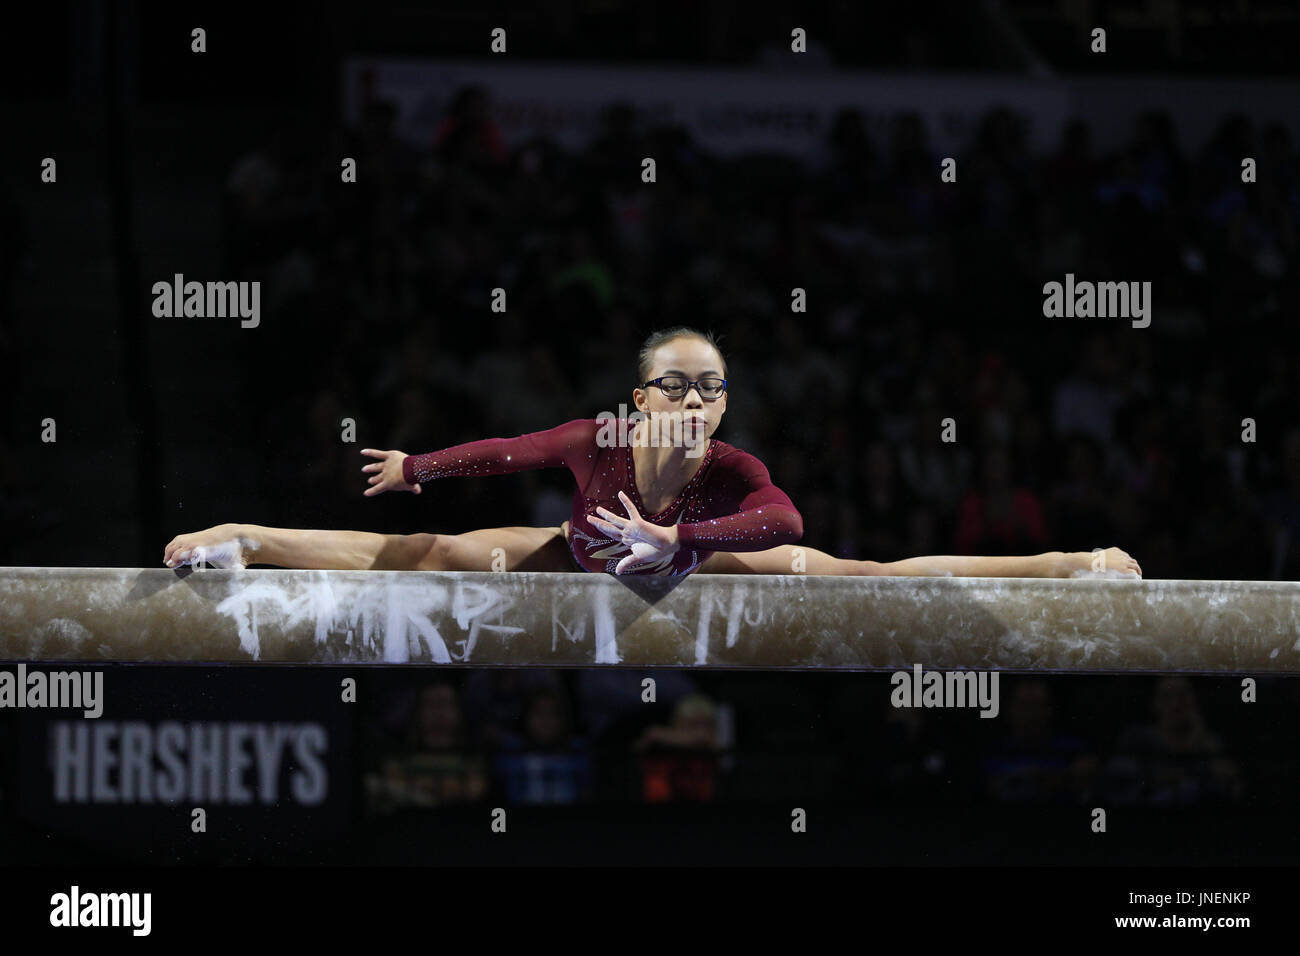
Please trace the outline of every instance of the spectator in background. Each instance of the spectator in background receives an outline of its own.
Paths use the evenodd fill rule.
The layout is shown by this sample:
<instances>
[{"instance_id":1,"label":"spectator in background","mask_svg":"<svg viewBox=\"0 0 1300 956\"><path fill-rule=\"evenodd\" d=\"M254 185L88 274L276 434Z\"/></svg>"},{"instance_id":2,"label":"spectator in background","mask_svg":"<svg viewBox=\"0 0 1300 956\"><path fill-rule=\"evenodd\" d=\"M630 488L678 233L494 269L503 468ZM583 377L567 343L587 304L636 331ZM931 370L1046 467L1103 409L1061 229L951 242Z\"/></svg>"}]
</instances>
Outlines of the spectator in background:
<instances>
[{"instance_id":1,"label":"spectator in background","mask_svg":"<svg viewBox=\"0 0 1300 956\"><path fill-rule=\"evenodd\" d=\"M1133 146L1133 155L1136 163L1138 180L1150 188L1156 189L1170 201L1178 201L1186 194L1189 178L1188 164L1179 143L1172 117L1165 109L1143 111L1136 119Z\"/></svg>"},{"instance_id":2,"label":"spectator in background","mask_svg":"<svg viewBox=\"0 0 1300 956\"><path fill-rule=\"evenodd\" d=\"M1045 523L1041 501L1031 490L1014 485L1009 450L1001 444L993 444L983 452L983 489L969 492L961 502L954 544L959 554L1032 554L1042 552L1046 547L1049 537Z\"/></svg>"},{"instance_id":3,"label":"spectator in background","mask_svg":"<svg viewBox=\"0 0 1300 956\"><path fill-rule=\"evenodd\" d=\"M467 747L465 729L456 689L449 681L438 681L427 685L419 691L409 725L406 750L383 761L379 778L370 780L371 795L377 809L392 809L407 806L429 807L478 802L487 792L488 779L483 758Z\"/></svg>"},{"instance_id":4,"label":"spectator in background","mask_svg":"<svg viewBox=\"0 0 1300 956\"><path fill-rule=\"evenodd\" d=\"M225 183L224 214L226 267L236 273L264 274L306 240L314 239L321 205L309 159L312 147L311 137L301 129L277 128L263 147L249 151L236 162Z\"/></svg>"},{"instance_id":5,"label":"spectator in background","mask_svg":"<svg viewBox=\"0 0 1300 956\"><path fill-rule=\"evenodd\" d=\"M255 263L263 265L267 262L266 247L276 245L276 230L284 215L279 200L285 175L286 134L281 132L262 148L252 150L239 158L228 175L225 186L225 228L228 267L237 271Z\"/></svg>"},{"instance_id":6,"label":"spectator in background","mask_svg":"<svg viewBox=\"0 0 1300 956\"><path fill-rule=\"evenodd\" d=\"M1266 548L1259 545L1268 541L1264 525L1252 510L1238 505L1242 494L1232 481L1227 463L1212 460L1198 464L1199 480L1187 529L1197 548L1205 550L1204 566L1207 576L1228 579L1257 580L1267 575L1271 561Z\"/></svg>"},{"instance_id":7,"label":"spectator in background","mask_svg":"<svg viewBox=\"0 0 1300 956\"><path fill-rule=\"evenodd\" d=\"M435 152L439 159L451 165L461 165L480 171L493 169L504 165L507 155L504 139L498 126L491 118L491 107L489 93L482 85L469 85L459 89L454 95L447 114L437 127L434 137Z\"/></svg>"},{"instance_id":8,"label":"spectator in background","mask_svg":"<svg viewBox=\"0 0 1300 956\"><path fill-rule=\"evenodd\" d=\"M579 708L587 735L593 738L604 738L607 734L617 740L626 740L628 744L638 736L646 703L643 699L642 676L633 671L614 668L582 669L577 674ZM697 688L693 678L678 671L660 671L654 676L656 699L661 704L673 704L694 694Z\"/></svg>"},{"instance_id":9,"label":"spectator in background","mask_svg":"<svg viewBox=\"0 0 1300 956\"><path fill-rule=\"evenodd\" d=\"M645 802L711 802L716 795L720 768L719 746L716 707L712 700L702 695L693 695L684 699L675 707L671 724L649 726L633 746L641 755L639 760L642 776L642 794Z\"/></svg>"},{"instance_id":10,"label":"spectator in background","mask_svg":"<svg viewBox=\"0 0 1300 956\"><path fill-rule=\"evenodd\" d=\"M524 717L528 701L536 695L544 693L562 693L563 685L558 671L544 669L495 668L471 671L465 681L462 697L464 711L470 724L477 729L477 740L488 749L499 749Z\"/></svg>"},{"instance_id":11,"label":"spectator in background","mask_svg":"<svg viewBox=\"0 0 1300 956\"><path fill-rule=\"evenodd\" d=\"M513 431L521 433L554 427L554 421L565 420L576 402L575 390L560 364L560 358L554 350L542 346L534 333L530 332L525 318L515 310L495 317L496 344L492 349L483 351L473 365L469 379L473 384L476 400L484 411L489 432Z\"/></svg>"},{"instance_id":12,"label":"spectator in background","mask_svg":"<svg viewBox=\"0 0 1300 956\"><path fill-rule=\"evenodd\" d=\"M904 547L915 499L906 486L899 481L892 451L886 443L872 440L867 446L863 455L862 483L852 497L861 513L862 557L884 561L894 560L916 552L905 552ZM842 512L844 516L838 524L843 527L849 518ZM845 551L842 543L840 553Z\"/></svg>"},{"instance_id":13,"label":"spectator in background","mask_svg":"<svg viewBox=\"0 0 1300 956\"><path fill-rule=\"evenodd\" d=\"M923 377L917 383L907 403L911 410L906 427L905 438L898 453L900 474L909 489L920 498L950 514L954 504L968 486L973 468L971 452L961 445L942 444L934 439L949 413L938 397L935 382Z\"/></svg>"},{"instance_id":14,"label":"spectator in background","mask_svg":"<svg viewBox=\"0 0 1300 956\"><path fill-rule=\"evenodd\" d=\"M1060 206L1062 222L1076 222L1082 217L1083 208L1089 204L1099 173L1099 164L1093 153L1090 130L1086 122L1075 118L1063 127L1059 146L1042 163L1040 180L1049 198L1048 205Z\"/></svg>"},{"instance_id":15,"label":"spectator in background","mask_svg":"<svg viewBox=\"0 0 1300 956\"><path fill-rule=\"evenodd\" d=\"M875 179L876 149L867 132L863 116L859 108L841 108L835 115L825 145L824 166L823 173L826 177L830 195L840 202L865 198L865 187Z\"/></svg>"},{"instance_id":16,"label":"spectator in background","mask_svg":"<svg viewBox=\"0 0 1300 956\"><path fill-rule=\"evenodd\" d=\"M479 388L460 361L446 350L437 322L426 322L411 330L389 354L373 375L370 387L372 396L384 405L392 404L405 388L414 388L427 394L454 398L467 388ZM427 434L419 440L429 441Z\"/></svg>"},{"instance_id":17,"label":"spectator in background","mask_svg":"<svg viewBox=\"0 0 1300 956\"><path fill-rule=\"evenodd\" d=\"M1222 738L1208 728L1190 681L1185 676L1166 676L1157 681L1151 704L1154 719L1151 723L1132 725L1124 729L1119 736L1116 755L1108 765L1108 788L1115 799L1165 805L1193 804L1208 799L1235 799L1241 796L1243 788L1236 765L1226 753Z\"/></svg>"},{"instance_id":18,"label":"spectator in background","mask_svg":"<svg viewBox=\"0 0 1300 956\"><path fill-rule=\"evenodd\" d=\"M1103 473L1104 464L1101 446L1086 435L1077 433L1065 437L1065 474L1052 490L1050 503L1053 526L1061 544L1086 549L1112 537L1116 529L1112 519L1114 491Z\"/></svg>"},{"instance_id":19,"label":"spectator in background","mask_svg":"<svg viewBox=\"0 0 1300 956\"><path fill-rule=\"evenodd\" d=\"M535 692L527 699L519 733L505 733L499 743L504 752L495 757L494 770L508 801L517 804L572 804L590 799L593 782L593 764L584 740L573 735L573 715L567 695L557 689L543 689Z\"/></svg>"},{"instance_id":20,"label":"spectator in background","mask_svg":"<svg viewBox=\"0 0 1300 956\"><path fill-rule=\"evenodd\" d=\"M885 705L879 714L872 714L879 722L877 732L862 735L860 760L854 763L852 780L864 791L878 797L910 799L922 796L933 796L945 791L951 783L951 760L952 737L938 726L934 715L918 708L901 708Z\"/></svg>"},{"instance_id":21,"label":"spectator in background","mask_svg":"<svg viewBox=\"0 0 1300 956\"><path fill-rule=\"evenodd\" d=\"M1123 389L1116 360L1105 341L1099 338L1091 338L1075 371L1056 388L1053 395L1053 430L1058 436L1077 431L1090 435L1105 446L1110 446L1114 437L1114 416L1116 409L1123 404Z\"/></svg>"},{"instance_id":22,"label":"spectator in background","mask_svg":"<svg viewBox=\"0 0 1300 956\"><path fill-rule=\"evenodd\" d=\"M1085 753L1084 741L1076 737L1059 733L1054 728L1054 711L1049 684L1045 680L1012 678L1011 692L1006 714L1008 731L991 756L983 762L988 794L998 801L1052 801L1082 797L1092 792L1098 769L1097 757Z\"/></svg>"}]
</instances>

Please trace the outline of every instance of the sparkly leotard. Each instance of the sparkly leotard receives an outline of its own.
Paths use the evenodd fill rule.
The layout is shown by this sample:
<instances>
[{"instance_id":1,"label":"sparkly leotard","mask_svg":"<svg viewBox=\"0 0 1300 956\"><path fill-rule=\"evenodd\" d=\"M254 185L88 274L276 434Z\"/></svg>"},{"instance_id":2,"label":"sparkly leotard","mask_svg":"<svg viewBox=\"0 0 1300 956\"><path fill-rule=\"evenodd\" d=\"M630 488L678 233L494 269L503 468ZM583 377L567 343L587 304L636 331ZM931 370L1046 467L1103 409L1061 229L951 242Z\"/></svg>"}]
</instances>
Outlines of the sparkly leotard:
<instances>
[{"instance_id":1,"label":"sparkly leotard","mask_svg":"<svg viewBox=\"0 0 1300 956\"><path fill-rule=\"evenodd\" d=\"M803 520L787 495L772 483L767 469L756 457L718 440L711 440L699 468L675 499L662 511L648 515L636 485L631 447L625 443L598 443L597 437L608 422L587 418L512 438L495 438L467 443L427 454L408 456L403 462L404 480L411 485L442 477L502 474L538 468L567 466L577 481L569 532L569 548L577 564L586 571L612 573L619 560L630 553L629 547L597 530L588 519L600 506L618 515L627 515L616 493L625 491L645 520L664 526L677 524L680 550L661 561L632 566L623 573L678 575L694 572L714 551L759 551L800 540ZM618 434L632 434L630 426Z\"/></svg>"}]
</instances>

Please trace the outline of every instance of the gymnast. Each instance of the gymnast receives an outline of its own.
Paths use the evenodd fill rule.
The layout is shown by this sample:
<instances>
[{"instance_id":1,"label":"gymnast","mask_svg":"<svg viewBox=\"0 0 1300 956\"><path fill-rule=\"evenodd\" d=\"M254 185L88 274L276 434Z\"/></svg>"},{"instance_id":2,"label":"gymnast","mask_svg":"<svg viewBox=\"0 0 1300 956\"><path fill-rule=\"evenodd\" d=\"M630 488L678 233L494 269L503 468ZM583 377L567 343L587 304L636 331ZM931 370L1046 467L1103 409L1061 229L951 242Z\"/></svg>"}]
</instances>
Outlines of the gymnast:
<instances>
[{"instance_id":1,"label":"gymnast","mask_svg":"<svg viewBox=\"0 0 1300 956\"><path fill-rule=\"evenodd\" d=\"M773 483L762 461L713 437L727 408L726 364L711 335L680 326L650 334L640 350L634 404L640 414L618 441L610 441L612 419L575 420L550 429L514 437L486 439L414 456L395 450L362 449L362 454L375 459L360 470L370 475L365 497L392 491L422 492L422 484L436 478L501 474L547 467L569 467L577 483L570 520L555 528L513 527L477 530L457 535L430 533L398 535L351 531L286 529L228 523L174 538L165 547L164 562L169 568L201 561L218 566L268 565L306 569L578 571L662 575L705 573L1061 577L1099 569L1140 578L1140 565L1120 548L1083 552L1050 552L1029 556L926 556L887 562L842 559L795 543L802 537L802 518L787 495Z\"/></svg>"}]
</instances>

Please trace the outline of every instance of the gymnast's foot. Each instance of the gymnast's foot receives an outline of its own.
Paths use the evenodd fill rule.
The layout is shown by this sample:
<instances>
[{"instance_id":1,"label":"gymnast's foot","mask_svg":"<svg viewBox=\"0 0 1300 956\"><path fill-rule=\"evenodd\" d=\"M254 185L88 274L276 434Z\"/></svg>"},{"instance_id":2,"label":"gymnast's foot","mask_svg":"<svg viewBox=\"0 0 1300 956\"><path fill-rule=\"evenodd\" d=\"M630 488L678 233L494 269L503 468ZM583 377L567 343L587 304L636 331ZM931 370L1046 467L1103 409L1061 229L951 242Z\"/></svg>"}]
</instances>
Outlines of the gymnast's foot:
<instances>
[{"instance_id":1,"label":"gymnast's foot","mask_svg":"<svg viewBox=\"0 0 1300 956\"><path fill-rule=\"evenodd\" d=\"M223 524L198 532L176 536L166 547L164 553L164 564L170 568L201 563L218 568L246 567L249 560L249 550L244 539L239 536L235 525Z\"/></svg>"},{"instance_id":2,"label":"gymnast's foot","mask_svg":"<svg viewBox=\"0 0 1300 956\"><path fill-rule=\"evenodd\" d=\"M1066 554L1066 566L1065 577L1082 576L1096 572L1116 572L1141 578L1142 571L1137 561L1126 552L1116 546L1106 549L1099 549L1089 552L1072 552Z\"/></svg>"}]
</instances>

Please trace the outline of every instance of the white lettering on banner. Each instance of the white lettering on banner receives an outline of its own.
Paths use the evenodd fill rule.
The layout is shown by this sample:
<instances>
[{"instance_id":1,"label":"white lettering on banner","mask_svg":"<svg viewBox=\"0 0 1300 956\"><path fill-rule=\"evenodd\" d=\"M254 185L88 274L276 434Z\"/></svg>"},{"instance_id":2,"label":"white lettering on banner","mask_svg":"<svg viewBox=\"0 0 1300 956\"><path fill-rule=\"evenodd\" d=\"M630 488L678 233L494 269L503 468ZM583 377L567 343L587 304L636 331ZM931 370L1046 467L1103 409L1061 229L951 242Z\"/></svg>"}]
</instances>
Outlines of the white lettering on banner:
<instances>
[{"instance_id":1,"label":"white lettering on banner","mask_svg":"<svg viewBox=\"0 0 1300 956\"><path fill-rule=\"evenodd\" d=\"M140 721L98 721L92 722L57 722L51 723L50 755L54 801L63 804L258 804L271 807L287 801L311 807L321 804L328 795L328 729L313 723L199 722L164 721L156 725ZM287 770L287 788L280 785Z\"/></svg>"}]
</instances>

